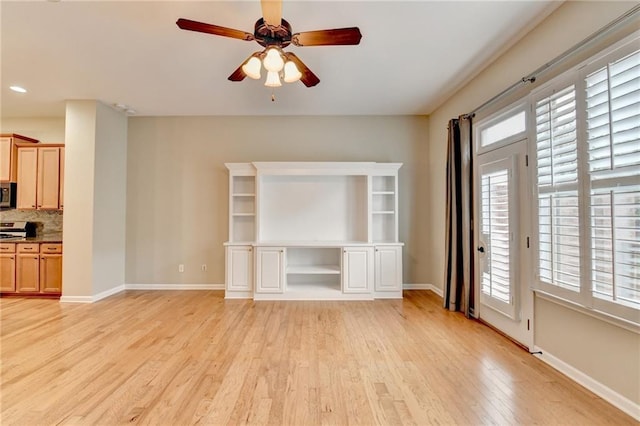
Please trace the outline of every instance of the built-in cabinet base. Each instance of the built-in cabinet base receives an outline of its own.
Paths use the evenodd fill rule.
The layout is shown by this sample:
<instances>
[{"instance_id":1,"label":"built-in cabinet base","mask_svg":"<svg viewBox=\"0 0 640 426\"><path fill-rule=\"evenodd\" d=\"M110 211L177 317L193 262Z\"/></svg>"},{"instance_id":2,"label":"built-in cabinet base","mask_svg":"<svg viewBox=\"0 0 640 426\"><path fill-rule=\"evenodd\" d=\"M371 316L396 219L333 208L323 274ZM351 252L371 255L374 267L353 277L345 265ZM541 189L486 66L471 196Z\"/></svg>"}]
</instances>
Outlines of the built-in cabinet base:
<instances>
[{"instance_id":1,"label":"built-in cabinet base","mask_svg":"<svg viewBox=\"0 0 640 426\"><path fill-rule=\"evenodd\" d=\"M264 245L237 245L227 244L225 252L226 260L226 274L225 297L229 299L238 298L260 300L370 300L378 298L402 298L402 243L381 245L359 244L351 244L347 246L333 245L284 244Z\"/></svg>"}]
</instances>

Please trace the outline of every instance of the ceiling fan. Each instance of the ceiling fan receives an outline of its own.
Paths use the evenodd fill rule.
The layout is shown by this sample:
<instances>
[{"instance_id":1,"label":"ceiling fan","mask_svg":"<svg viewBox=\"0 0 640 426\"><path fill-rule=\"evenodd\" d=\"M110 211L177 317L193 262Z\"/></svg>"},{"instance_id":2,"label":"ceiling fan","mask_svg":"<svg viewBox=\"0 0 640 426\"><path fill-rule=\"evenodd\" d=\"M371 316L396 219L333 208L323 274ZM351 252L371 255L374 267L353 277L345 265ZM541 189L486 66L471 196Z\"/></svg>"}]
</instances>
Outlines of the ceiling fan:
<instances>
[{"instance_id":1,"label":"ceiling fan","mask_svg":"<svg viewBox=\"0 0 640 426\"><path fill-rule=\"evenodd\" d=\"M261 64L268 72L265 85L271 87L281 86L280 79L281 70L284 77L285 82L294 82L300 80L305 86L310 87L317 85L320 80L294 53L282 50L291 44L299 47L335 45L359 45L362 36L359 29L355 27L292 33L291 26L286 20L282 19L282 0L261 0L263 17L256 20L254 34L243 31L181 18L176 23L180 29L199 32L249 41L255 41L266 49L255 52L248 58L227 78L231 81L242 81L246 76L256 79L260 78Z\"/></svg>"}]
</instances>

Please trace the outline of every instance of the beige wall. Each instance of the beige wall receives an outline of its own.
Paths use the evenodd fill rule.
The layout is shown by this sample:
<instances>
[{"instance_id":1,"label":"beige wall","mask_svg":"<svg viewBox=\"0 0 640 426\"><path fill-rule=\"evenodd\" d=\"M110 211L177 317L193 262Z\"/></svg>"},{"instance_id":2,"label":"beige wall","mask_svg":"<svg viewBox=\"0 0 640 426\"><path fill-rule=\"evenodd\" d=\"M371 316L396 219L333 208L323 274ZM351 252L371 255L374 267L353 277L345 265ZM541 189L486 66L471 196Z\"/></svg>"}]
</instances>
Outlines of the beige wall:
<instances>
[{"instance_id":1,"label":"beige wall","mask_svg":"<svg viewBox=\"0 0 640 426\"><path fill-rule=\"evenodd\" d=\"M44 117L40 118L3 118L0 122L0 133L15 133L32 138L36 139L43 143L64 143L65 137L65 117L53 117L55 118Z\"/></svg>"},{"instance_id":2,"label":"beige wall","mask_svg":"<svg viewBox=\"0 0 640 426\"><path fill-rule=\"evenodd\" d=\"M93 252L92 248L93 240L93 184L95 159L96 101L73 101L66 104L65 167L65 210L63 220L63 241L64 245L63 268L63 297L91 297L93 293L92 283L93 277Z\"/></svg>"},{"instance_id":3,"label":"beige wall","mask_svg":"<svg viewBox=\"0 0 640 426\"><path fill-rule=\"evenodd\" d=\"M400 240L406 243L404 254L404 281L408 283L424 283L428 273L423 255L429 236L424 217L431 206L424 193L427 184L426 151L428 132L428 118L417 117L176 117L130 118L128 139L127 248L126 282L132 284L224 284L224 256L223 243L228 237L228 178L224 162L277 161L372 161L405 163L400 170ZM185 264L185 273L179 273L177 266ZM201 264L208 264L208 272L201 271Z\"/></svg>"},{"instance_id":4,"label":"beige wall","mask_svg":"<svg viewBox=\"0 0 640 426\"><path fill-rule=\"evenodd\" d=\"M626 2L566 2L543 22L430 115L429 151L428 155L429 185L428 198L434 207L430 212L429 220L430 246L423 254L429 264L427 280L439 287L443 287L444 253L443 247L444 237L445 171L446 153L446 128L448 120L470 111L520 79L573 46L633 7L636 3ZM640 403L640 377L638 371L640 356L640 336L616 326L573 311L553 303L536 298L534 320L536 342L552 355L582 371L636 404ZM637 20L634 25L630 25L610 36L604 41L582 53L579 57L562 66L566 68L615 40L638 28ZM511 97L523 96L534 86L530 86ZM536 86L551 78L552 72L537 81ZM485 111L475 119L479 118L490 111Z\"/></svg>"},{"instance_id":5,"label":"beige wall","mask_svg":"<svg viewBox=\"0 0 640 426\"><path fill-rule=\"evenodd\" d=\"M124 285L125 261L126 194L127 154L127 117L123 113L98 102L96 110L97 118L95 136L95 161L93 190L94 196L93 203L94 207L93 224L93 294L99 294L120 286Z\"/></svg>"},{"instance_id":6,"label":"beige wall","mask_svg":"<svg viewBox=\"0 0 640 426\"><path fill-rule=\"evenodd\" d=\"M539 297L536 301L535 312L536 323L535 334L536 345L544 352L548 351L554 356L569 364L636 403L640 403L640 335L618 326L614 326L597 318L569 309Z\"/></svg>"},{"instance_id":7,"label":"beige wall","mask_svg":"<svg viewBox=\"0 0 640 426\"><path fill-rule=\"evenodd\" d=\"M65 209L63 221L63 241L64 245L63 268L63 301L92 301L96 295L104 294L124 285L125 241L127 120L125 115L96 101L67 101L66 109L65 162Z\"/></svg>"}]
</instances>

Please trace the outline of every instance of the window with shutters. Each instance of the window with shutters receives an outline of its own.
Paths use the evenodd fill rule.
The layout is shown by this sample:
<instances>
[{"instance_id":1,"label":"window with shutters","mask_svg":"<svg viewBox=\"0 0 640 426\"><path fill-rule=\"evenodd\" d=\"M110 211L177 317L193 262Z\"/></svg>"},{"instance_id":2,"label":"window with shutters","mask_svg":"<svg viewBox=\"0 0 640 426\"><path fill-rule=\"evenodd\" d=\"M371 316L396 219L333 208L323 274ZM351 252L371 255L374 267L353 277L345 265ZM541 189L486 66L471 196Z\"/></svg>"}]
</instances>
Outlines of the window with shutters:
<instances>
[{"instance_id":1,"label":"window with shutters","mask_svg":"<svg viewBox=\"0 0 640 426\"><path fill-rule=\"evenodd\" d=\"M640 52L637 33L631 41L626 41L582 65L562 75L532 94L537 184L537 225L538 289L620 318L640 323Z\"/></svg>"}]
</instances>

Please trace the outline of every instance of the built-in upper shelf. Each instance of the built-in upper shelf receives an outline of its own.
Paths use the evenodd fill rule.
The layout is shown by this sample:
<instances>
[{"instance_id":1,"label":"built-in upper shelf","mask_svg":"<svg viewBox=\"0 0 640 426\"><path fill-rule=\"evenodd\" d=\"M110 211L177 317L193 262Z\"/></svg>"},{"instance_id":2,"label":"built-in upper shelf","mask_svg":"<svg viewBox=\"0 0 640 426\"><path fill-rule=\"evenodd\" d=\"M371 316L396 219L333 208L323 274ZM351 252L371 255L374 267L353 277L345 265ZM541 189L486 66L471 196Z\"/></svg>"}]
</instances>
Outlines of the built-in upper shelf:
<instances>
[{"instance_id":1,"label":"built-in upper shelf","mask_svg":"<svg viewBox=\"0 0 640 426\"><path fill-rule=\"evenodd\" d=\"M226 163L230 173L230 208L229 243L252 241L258 243L286 241L294 243L337 241L363 243L398 243L397 192L397 176L401 163L349 162L255 162L251 163Z\"/></svg>"}]
</instances>

